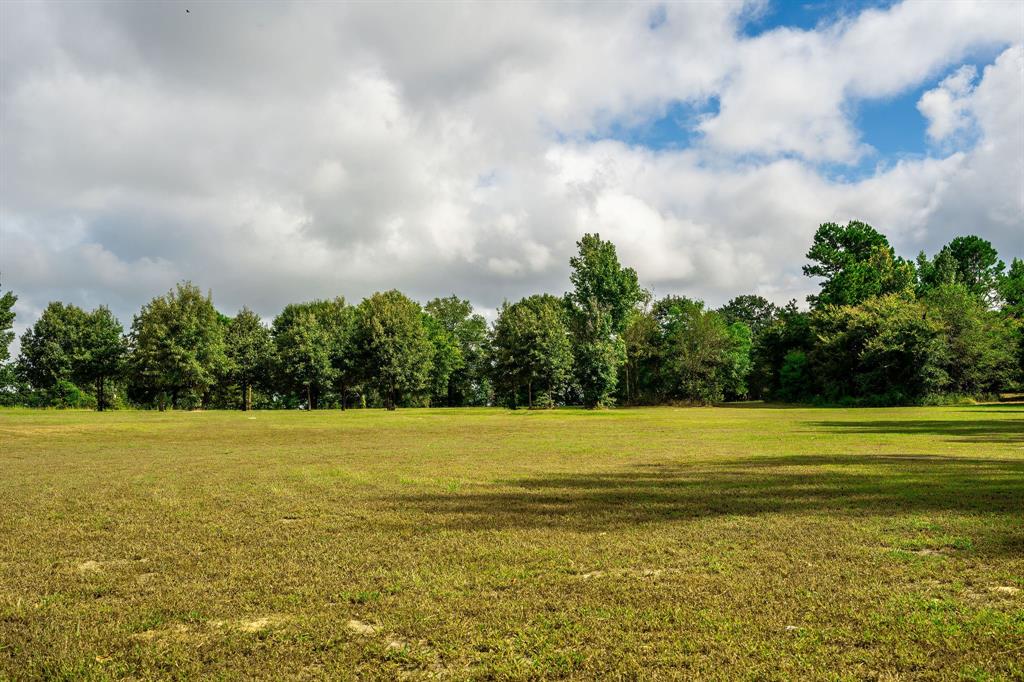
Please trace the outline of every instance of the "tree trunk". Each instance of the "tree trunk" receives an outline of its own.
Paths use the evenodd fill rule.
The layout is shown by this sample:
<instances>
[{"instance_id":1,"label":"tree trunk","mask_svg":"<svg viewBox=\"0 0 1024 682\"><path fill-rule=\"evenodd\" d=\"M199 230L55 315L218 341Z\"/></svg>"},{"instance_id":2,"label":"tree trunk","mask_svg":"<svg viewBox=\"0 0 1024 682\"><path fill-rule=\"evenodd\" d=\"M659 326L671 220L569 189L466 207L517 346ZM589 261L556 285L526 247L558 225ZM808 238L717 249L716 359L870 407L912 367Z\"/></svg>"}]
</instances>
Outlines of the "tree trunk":
<instances>
[{"instance_id":1,"label":"tree trunk","mask_svg":"<svg viewBox=\"0 0 1024 682\"><path fill-rule=\"evenodd\" d=\"M307 407L308 411L313 409L312 404L312 397L311 386L307 383Z\"/></svg>"},{"instance_id":2,"label":"tree trunk","mask_svg":"<svg viewBox=\"0 0 1024 682\"><path fill-rule=\"evenodd\" d=\"M629 404L630 402L630 382L629 361L628 356L625 364L626 394L626 403Z\"/></svg>"},{"instance_id":3,"label":"tree trunk","mask_svg":"<svg viewBox=\"0 0 1024 682\"><path fill-rule=\"evenodd\" d=\"M528 383L528 409L533 409L532 394L532 379Z\"/></svg>"},{"instance_id":4,"label":"tree trunk","mask_svg":"<svg viewBox=\"0 0 1024 682\"><path fill-rule=\"evenodd\" d=\"M340 396L341 394L341 410L345 412L346 406L346 400L347 386L343 383L341 386Z\"/></svg>"},{"instance_id":5,"label":"tree trunk","mask_svg":"<svg viewBox=\"0 0 1024 682\"><path fill-rule=\"evenodd\" d=\"M245 387L245 411L252 411L252 384L247 383Z\"/></svg>"},{"instance_id":6,"label":"tree trunk","mask_svg":"<svg viewBox=\"0 0 1024 682\"><path fill-rule=\"evenodd\" d=\"M386 406L387 410L392 411L396 410L395 401L395 392L393 386L389 388L387 402Z\"/></svg>"},{"instance_id":7,"label":"tree trunk","mask_svg":"<svg viewBox=\"0 0 1024 682\"><path fill-rule=\"evenodd\" d=\"M97 411L103 412L104 408L104 388L103 377L97 378Z\"/></svg>"}]
</instances>

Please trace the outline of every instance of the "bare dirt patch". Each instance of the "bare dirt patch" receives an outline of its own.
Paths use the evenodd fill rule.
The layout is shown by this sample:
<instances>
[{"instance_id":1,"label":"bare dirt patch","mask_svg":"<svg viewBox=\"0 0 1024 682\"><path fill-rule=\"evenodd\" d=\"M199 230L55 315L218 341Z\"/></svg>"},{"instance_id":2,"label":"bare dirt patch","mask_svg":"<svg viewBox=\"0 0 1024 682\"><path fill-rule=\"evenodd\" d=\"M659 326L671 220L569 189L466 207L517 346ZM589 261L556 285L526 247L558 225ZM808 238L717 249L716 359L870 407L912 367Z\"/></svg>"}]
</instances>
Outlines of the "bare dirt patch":
<instances>
[{"instance_id":1,"label":"bare dirt patch","mask_svg":"<svg viewBox=\"0 0 1024 682\"><path fill-rule=\"evenodd\" d=\"M366 636L371 636L377 632L377 628L374 626L356 619L351 619L346 623L346 627L353 633Z\"/></svg>"}]
</instances>

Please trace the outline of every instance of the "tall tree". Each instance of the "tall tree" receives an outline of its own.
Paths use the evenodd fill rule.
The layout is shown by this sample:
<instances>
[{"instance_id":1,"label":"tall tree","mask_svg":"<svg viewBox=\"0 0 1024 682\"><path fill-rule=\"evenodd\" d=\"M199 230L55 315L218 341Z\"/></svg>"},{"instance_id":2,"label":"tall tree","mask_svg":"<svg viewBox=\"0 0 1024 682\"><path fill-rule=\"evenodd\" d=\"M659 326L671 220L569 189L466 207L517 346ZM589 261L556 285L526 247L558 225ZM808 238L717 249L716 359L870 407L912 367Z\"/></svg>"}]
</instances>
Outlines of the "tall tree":
<instances>
[{"instance_id":1,"label":"tall tree","mask_svg":"<svg viewBox=\"0 0 1024 682\"><path fill-rule=\"evenodd\" d=\"M446 404L450 406L463 405L486 405L490 395L489 369L486 363L487 325L483 316L474 313L469 301L453 295L445 298L435 298L425 305L425 311L456 339L462 363L450 373L446 388Z\"/></svg>"},{"instance_id":2,"label":"tall tree","mask_svg":"<svg viewBox=\"0 0 1024 682\"><path fill-rule=\"evenodd\" d=\"M813 390L813 380L811 376L807 356L815 342L807 313L800 310L794 299L779 309L774 321L753 339L752 357L753 366L749 381L751 397L777 400L796 401L811 397Z\"/></svg>"},{"instance_id":3,"label":"tall tree","mask_svg":"<svg viewBox=\"0 0 1024 682\"><path fill-rule=\"evenodd\" d=\"M735 388L742 377L730 375L745 370L738 359L733 357L740 342L731 334L728 326L719 314L705 309L703 303L678 296L667 296L654 304L654 315L661 329L661 348L659 354L664 396L669 399L703 403L711 403L723 400L728 381L731 379Z\"/></svg>"},{"instance_id":4,"label":"tall tree","mask_svg":"<svg viewBox=\"0 0 1024 682\"><path fill-rule=\"evenodd\" d=\"M431 405L436 403L450 406L452 395L452 376L465 365L461 349L455 334L451 331L436 318L425 311L423 317L423 322L428 338L433 346L432 361L432 368L429 379L429 401Z\"/></svg>"},{"instance_id":5,"label":"tall tree","mask_svg":"<svg viewBox=\"0 0 1024 682\"><path fill-rule=\"evenodd\" d=\"M18 297L11 291L6 291L0 297L0 392L4 393L5 399L14 382L13 368L10 363L10 345L16 337L12 327L16 316L13 309Z\"/></svg>"},{"instance_id":6,"label":"tall tree","mask_svg":"<svg viewBox=\"0 0 1024 682\"><path fill-rule=\"evenodd\" d=\"M329 324L323 319L321 301L299 304L290 304L273 320L273 334L281 377L293 392L302 395L309 410L318 409L322 395L332 384L337 375L332 364L333 341Z\"/></svg>"},{"instance_id":7,"label":"tall tree","mask_svg":"<svg viewBox=\"0 0 1024 682\"><path fill-rule=\"evenodd\" d=\"M15 315L13 308L17 300L17 296L11 291L6 291L0 297L0 364L8 362L10 358L10 345L15 337L13 326Z\"/></svg>"},{"instance_id":8,"label":"tall tree","mask_svg":"<svg viewBox=\"0 0 1024 682\"><path fill-rule=\"evenodd\" d=\"M815 233L812 245L806 256L813 263L803 266L803 273L808 276L824 278L819 295L807 297L813 308L828 305L856 305L872 297L892 293L911 295L915 279L914 265L896 256L887 239L870 225L859 221L852 221L844 226L833 223L823 223Z\"/></svg>"},{"instance_id":9,"label":"tall tree","mask_svg":"<svg viewBox=\"0 0 1024 682\"><path fill-rule=\"evenodd\" d=\"M621 336L625 328L629 315L644 298L635 270L621 266L614 245L610 242L601 240L598 234L586 234L577 244L579 250L578 255L570 259L572 291L566 294L565 299L570 312L572 328L575 338L577 377L586 405L596 407L611 404L616 387L619 366L625 361L626 351Z\"/></svg>"},{"instance_id":10,"label":"tall tree","mask_svg":"<svg viewBox=\"0 0 1024 682\"><path fill-rule=\"evenodd\" d=\"M1001 278L999 289L1003 304L1003 312L1012 317L1024 320L1024 259L1014 258L1006 275Z\"/></svg>"},{"instance_id":11,"label":"tall tree","mask_svg":"<svg viewBox=\"0 0 1024 682\"><path fill-rule=\"evenodd\" d=\"M989 310L983 297L965 284L958 283L939 287L929 292L923 301L928 319L936 327L935 356L933 361L942 373L942 381L934 389L940 392L973 395L997 393L1011 384L1017 373L1017 359L1015 351L1017 329L1013 321L994 311Z\"/></svg>"},{"instance_id":12,"label":"tall tree","mask_svg":"<svg viewBox=\"0 0 1024 682\"><path fill-rule=\"evenodd\" d=\"M355 320L355 307L348 304L343 297L337 297L329 301L324 301L317 307L315 314L329 336L330 360L333 376L333 385L339 399L341 409L345 410L349 394L357 394L360 390L360 368L357 363L356 350L354 346Z\"/></svg>"},{"instance_id":13,"label":"tall tree","mask_svg":"<svg viewBox=\"0 0 1024 682\"><path fill-rule=\"evenodd\" d=\"M635 310L630 316L622 336L626 351L626 358L622 368L622 380L618 383L626 404L646 404L657 402L660 398L658 355L660 343L660 328L648 304L644 308Z\"/></svg>"},{"instance_id":14,"label":"tall tree","mask_svg":"<svg viewBox=\"0 0 1024 682\"><path fill-rule=\"evenodd\" d=\"M268 383L273 367L276 349L270 332L264 325L258 314L244 306L229 322L225 334L225 343L228 362L228 378L241 390L241 407L247 411L252 409L254 387Z\"/></svg>"},{"instance_id":15,"label":"tall tree","mask_svg":"<svg viewBox=\"0 0 1024 682\"><path fill-rule=\"evenodd\" d=\"M522 401L529 407L551 407L564 392L571 375L573 359L572 343L567 324L565 307L562 300L547 294L527 297L516 303L503 305L495 324L491 346L496 385L505 403L514 407Z\"/></svg>"},{"instance_id":16,"label":"tall tree","mask_svg":"<svg viewBox=\"0 0 1024 682\"><path fill-rule=\"evenodd\" d=\"M932 260L928 259L923 252L918 256L918 292L922 297L932 290L945 285L961 284L974 296L990 307L995 306L999 298L1005 265L998 257L998 253L989 241L976 236L970 235L955 238L940 250Z\"/></svg>"},{"instance_id":17,"label":"tall tree","mask_svg":"<svg viewBox=\"0 0 1024 682\"><path fill-rule=\"evenodd\" d=\"M203 405L211 388L223 373L227 362L224 344L224 326L209 294L204 295L198 287L190 282L183 282L165 295L153 299L134 317L130 338L132 372L131 383L141 397L164 408L169 396L171 405L176 408L186 405Z\"/></svg>"},{"instance_id":18,"label":"tall tree","mask_svg":"<svg viewBox=\"0 0 1024 682\"><path fill-rule=\"evenodd\" d=\"M421 306L396 290L379 292L361 302L356 311L355 346L368 383L377 389L388 410L394 410L400 401L422 395L427 388L433 365L433 347L424 324Z\"/></svg>"},{"instance_id":19,"label":"tall tree","mask_svg":"<svg viewBox=\"0 0 1024 682\"><path fill-rule=\"evenodd\" d=\"M735 297L718 310L728 324L743 323L748 327L753 338L757 337L769 326L773 323L779 312L778 306L761 296L748 294Z\"/></svg>"},{"instance_id":20,"label":"tall tree","mask_svg":"<svg viewBox=\"0 0 1024 682\"><path fill-rule=\"evenodd\" d=\"M84 384L93 386L95 393L98 411L103 411L108 405L108 390L110 383L122 374L127 351L127 345L122 325L107 307L101 306L88 314L85 321L81 347L75 361L75 376Z\"/></svg>"},{"instance_id":21,"label":"tall tree","mask_svg":"<svg viewBox=\"0 0 1024 682\"><path fill-rule=\"evenodd\" d=\"M53 390L63 382L75 383L77 362L83 351L88 314L76 305L52 301L45 309L36 323L22 335L18 370L34 390L45 393Z\"/></svg>"},{"instance_id":22,"label":"tall tree","mask_svg":"<svg viewBox=\"0 0 1024 682\"><path fill-rule=\"evenodd\" d=\"M973 235L955 237L943 250L948 251L956 265L956 281L964 285L970 292L988 305L992 305L998 300L998 286L1006 266L999 258L997 251L989 241Z\"/></svg>"}]
</instances>

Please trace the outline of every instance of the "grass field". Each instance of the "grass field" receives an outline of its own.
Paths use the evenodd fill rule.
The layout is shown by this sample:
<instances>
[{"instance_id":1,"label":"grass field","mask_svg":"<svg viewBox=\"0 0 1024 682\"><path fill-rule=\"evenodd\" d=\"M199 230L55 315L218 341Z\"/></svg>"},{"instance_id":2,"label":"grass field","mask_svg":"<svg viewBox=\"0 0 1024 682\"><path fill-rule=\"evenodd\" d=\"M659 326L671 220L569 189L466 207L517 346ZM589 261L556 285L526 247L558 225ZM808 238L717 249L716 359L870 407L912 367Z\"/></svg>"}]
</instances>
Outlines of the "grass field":
<instances>
[{"instance_id":1,"label":"grass field","mask_svg":"<svg viewBox=\"0 0 1024 682\"><path fill-rule=\"evenodd\" d=\"M482 409L322 412L207 413L0 411L0 678L214 677L235 678L415 678L1024 679L1024 404L969 407L856 410L749 407L530 412Z\"/></svg>"}]
</instances>

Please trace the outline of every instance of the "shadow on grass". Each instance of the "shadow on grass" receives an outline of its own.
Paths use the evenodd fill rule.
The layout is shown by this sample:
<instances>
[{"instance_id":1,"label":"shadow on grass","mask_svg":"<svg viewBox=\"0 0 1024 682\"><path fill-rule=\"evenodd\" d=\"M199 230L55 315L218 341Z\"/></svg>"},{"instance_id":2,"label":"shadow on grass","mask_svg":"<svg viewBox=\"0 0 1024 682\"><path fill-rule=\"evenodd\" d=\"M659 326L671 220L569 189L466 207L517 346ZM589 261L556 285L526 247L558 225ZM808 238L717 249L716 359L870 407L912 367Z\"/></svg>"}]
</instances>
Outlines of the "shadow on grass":
<instances>
[{"instance_id":1,"label":"shadow on grass","mask_svg":"<svg viewBox=\"0 0 1024 682\"><path fill-rule=\"evenodd\" d=\"M821 513L839 516L888 516L949 511L992 516L984 525L991 535L983 552L1024 554L1024 527L1020 521L1024 503L1024 460L946 457L926 455L890 456L803 456L750 458L723 464L701 463L690 466L645 465L621 472L547 475L508 481L482 493L407 495L392 503L433 515L439 525L470 530L546 527L592 531L627 525L691 520L722 516L755 516L784 513Z\"/></svg>"},{"instance_id":2,"label":"shadow on grass","mask_svg":"<svg viewBox=\"0 0 1024 682\"><path fill-rule=\"evenodd\" d=\"M817 428L828 429L847 434L891 434L945 436L949 440L964 442L991 443L1024 443L1024 420L1006 419L935 420L909 419L888 421L873 420L867 421L816 421L808 424Z\"/></svg>"}]
</instances>

